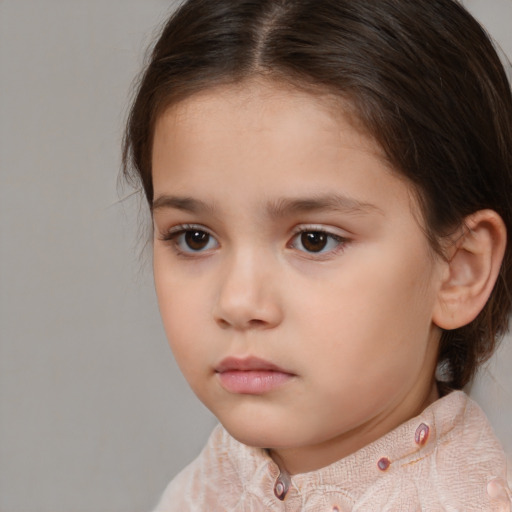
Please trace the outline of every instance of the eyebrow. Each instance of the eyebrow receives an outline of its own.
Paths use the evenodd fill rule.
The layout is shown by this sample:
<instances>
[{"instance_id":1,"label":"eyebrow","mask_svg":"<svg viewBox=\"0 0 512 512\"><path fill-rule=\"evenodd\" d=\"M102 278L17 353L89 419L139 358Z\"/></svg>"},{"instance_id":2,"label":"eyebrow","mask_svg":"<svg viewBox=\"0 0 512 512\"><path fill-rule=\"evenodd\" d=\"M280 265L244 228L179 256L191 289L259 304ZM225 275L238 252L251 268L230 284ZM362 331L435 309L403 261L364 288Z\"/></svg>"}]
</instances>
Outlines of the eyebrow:
<instances>
[{"instance_id":1,"label":"eyebrow","mask_svg":"<svg viewBox=\"0 0 512 512\"><path fill-rule=\"evenodd\" d=\"M383 211L375 205L342 195L336 194L327 194L301 198L280 198L269 202L266 207L267 213L271 218L279 218L299 213L306 213L316 211L332 210L352 214L364 214L375 212L383 214ZM214 205L209 203L186 196L178 196L162 195L155 199L152 204L152 212L163 209L175 209L192 213L214 213L215 210Z\"/></svg>"},{"instance_id":2,"label":"eyebrow","mask_svg":"<svg viewBox=\"0 0 512 512\"><path fill-rule=\"evenodd\" d=\"M328 210L351 214L365 214L375 212L383 214L383 211L375 205L342 195L336 194L327 194L325 195L314 196L310 198L283 198L270 202L267 207L268 212L270 216L276 218L285 216L296 213L306 213L316 211L323 211Z\"/></svg>"},{"instance_id":3,"label":"eyebrow","mask_svg":"<svg viewBox=\"0 0 512 512\"><path fill-rule=\"evenodd\" d=\"M162 195L157 198L153 201L151 210L154 211L168 208L195 213L200 213L202 212L213 213L214 209L213 206L205 202L189 197Z\"/></svg>"}]
</instances>

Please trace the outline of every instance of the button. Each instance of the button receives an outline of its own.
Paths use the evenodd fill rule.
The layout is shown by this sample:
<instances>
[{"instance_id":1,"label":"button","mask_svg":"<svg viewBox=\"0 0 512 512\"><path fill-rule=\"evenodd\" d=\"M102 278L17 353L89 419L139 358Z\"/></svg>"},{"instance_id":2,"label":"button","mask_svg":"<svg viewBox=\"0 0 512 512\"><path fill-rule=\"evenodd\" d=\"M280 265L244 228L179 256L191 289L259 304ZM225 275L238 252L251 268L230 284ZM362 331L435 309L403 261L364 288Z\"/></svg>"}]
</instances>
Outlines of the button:
<instances>
[{"instance_id":1,"label":"button","mask_svg":"<svg viewBox=\"0 0 512 512\"><path fill-rule=\"evenodd\" d=\"M510 505L512 504L512 495L505 480L501 478L494 478L488 482L487 487L487 492L490 498L497 500Z\"/></svg>"},{"instance_id":2,"label":"button","mask_svg":"<svg viewBox=\"0 0 512 512\"><path fill-rule=\"evenodd\" d=\"M332 508L332 512L341 512L341 508L340 510L339 506L335 505Z\"/></svg>"},{"instance_id":3,"label":"button","mask_svg":"<svg viewBox=\"0 0 512 512\"><path fill-rule=\"evenodd\" d=\"M384 457L380 459L377 464L378 468L382 471L386 471L389 467L391 463L389 459L385 457Z\"/></svg>"},{"instance_id":4,"label":"button","mask_svg":"<svg viewBox=\"0 0 512 512\"><path fill-rule=\"evenodd\" d=\"M426 424L422 423L423 424L420 424L415 433L415 443L421 446L425 445L428 439L430 431L430 429Z\"/></svg>"},{"instance_id":5,"label":"button","mask_svg":"<svg viewBox=\"0 0 512 512\"><path fill-rule=\"evenodd\" d=\"M284 500L289 490L291 482L290 477L285 471L281 471L281 472L276 481L274 487L274 493L277 498L282 501Z\"/></svg>"}]
</instances>

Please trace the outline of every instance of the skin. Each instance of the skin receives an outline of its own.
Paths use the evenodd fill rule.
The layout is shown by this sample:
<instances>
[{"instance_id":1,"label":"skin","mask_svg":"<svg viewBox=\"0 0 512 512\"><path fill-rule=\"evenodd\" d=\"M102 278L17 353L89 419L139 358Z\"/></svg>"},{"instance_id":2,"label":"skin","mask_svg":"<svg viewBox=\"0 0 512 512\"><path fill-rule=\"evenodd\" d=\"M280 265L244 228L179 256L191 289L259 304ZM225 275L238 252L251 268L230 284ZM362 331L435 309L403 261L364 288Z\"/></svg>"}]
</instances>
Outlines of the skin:
<instances>
[{"instance_id":1,"label":"skin","mask_svg":"<svg viewBox=\"0 0 512 512\"><path fill-rule=\"evenodd\" d=\"M421 216L409 184L391 169L378 145L359 130L331 99L260 81L214 89L198 94L168 109L157 121L153 146L154 218L154 275L160 309L168 339L178 364L195 393L236 439L249 445L266 448L277 463L293 474L321 468L363 447L419 413L437 397L434 377L440 332L433 319L446 269L442 259L434 255L420 225ZM287 371L284 383L262 394L235 393L225 389L215 368L227 357L244 358L250 356L264 359ZM327 231L326 247L304 245L308 234ZM203 245L188 244L193 233L200 231Z\"/></svg>"}]
</instances>

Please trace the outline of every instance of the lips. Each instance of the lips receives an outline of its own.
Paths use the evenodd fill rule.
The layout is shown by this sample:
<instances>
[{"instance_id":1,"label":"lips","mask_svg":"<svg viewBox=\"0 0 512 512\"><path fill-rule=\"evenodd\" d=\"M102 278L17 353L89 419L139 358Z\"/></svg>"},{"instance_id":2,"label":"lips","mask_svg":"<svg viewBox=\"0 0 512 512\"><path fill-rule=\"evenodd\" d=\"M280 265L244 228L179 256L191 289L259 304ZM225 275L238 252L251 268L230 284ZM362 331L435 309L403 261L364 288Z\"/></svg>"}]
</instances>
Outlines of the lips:
<instances>
[{"instance_id":1,"label":"lips","mask_svg":"<svg viewBox=\"0 0 512 512\"><path fill-rule=\"evenodd\" d=\"M226 391L236 394L242 394L261 395L273 391L282 386L292 379L295 375L272 363L255 357L239 358L228 357L221 362L215 369L221 385Z\"/></svg>"},{"instance_id":2,"label":"lips","mask_svg":"<svg viewBox=\"0 0 512 512\"><path fill-rule=\"evenodd\" d=\"M274 371L284 373L290 373L285 370L269 362L259 358L253 357L240 358L228 357L221 362L214 370L218 373L222 373L228 371L255 371L259 370L266 371Z\"/></svg>"}]
</instances>

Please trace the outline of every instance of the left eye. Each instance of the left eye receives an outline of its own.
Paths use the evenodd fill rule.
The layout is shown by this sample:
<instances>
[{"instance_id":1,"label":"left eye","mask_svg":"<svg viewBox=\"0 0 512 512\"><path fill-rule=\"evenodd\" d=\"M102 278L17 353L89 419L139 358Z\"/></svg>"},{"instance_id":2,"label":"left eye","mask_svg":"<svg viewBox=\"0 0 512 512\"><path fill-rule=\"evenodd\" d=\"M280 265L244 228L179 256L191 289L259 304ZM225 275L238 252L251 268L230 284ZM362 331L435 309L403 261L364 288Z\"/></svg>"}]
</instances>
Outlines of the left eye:
<instances>
[{"instance_id":1,"label":"left eye","mask_svg":"<svg viewBox=\"0 0 512 512\"><path fill-rule=\"evenodd\" d=\"M290 247L310 253L325 253L334 250L340 246L345 240L341 237L324 231L313 230L309 231L302 231L295 236Z\"/></svg>"}]
</instances>

